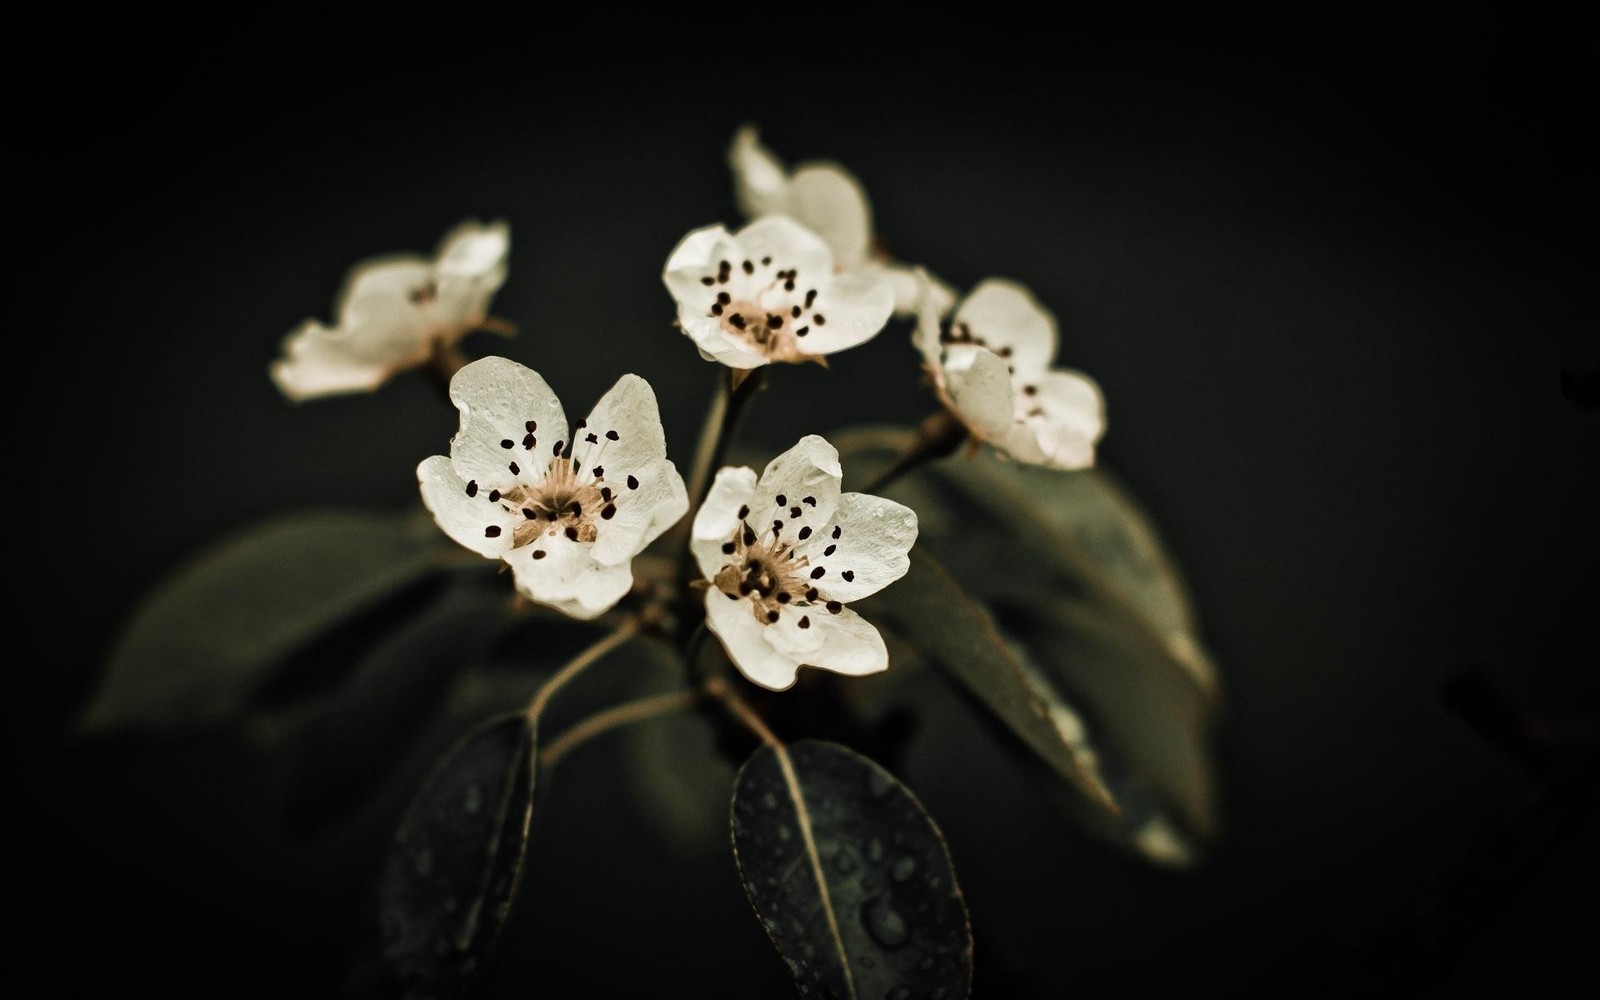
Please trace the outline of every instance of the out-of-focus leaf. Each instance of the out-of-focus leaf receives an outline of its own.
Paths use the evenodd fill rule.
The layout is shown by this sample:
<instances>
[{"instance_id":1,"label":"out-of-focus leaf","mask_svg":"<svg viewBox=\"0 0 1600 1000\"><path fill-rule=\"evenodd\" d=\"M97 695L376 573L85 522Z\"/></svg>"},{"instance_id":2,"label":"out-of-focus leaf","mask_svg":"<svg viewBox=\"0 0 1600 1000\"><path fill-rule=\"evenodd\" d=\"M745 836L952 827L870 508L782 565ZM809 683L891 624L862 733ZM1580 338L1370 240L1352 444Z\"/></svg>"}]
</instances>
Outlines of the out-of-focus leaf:
<instances>
[{"instance_id":1,"label":"out-of-focus leaf","mask_svg":"<svg viewBox=\"0 0 1600 1000\"><path fill-rule=\"evenodd\" d=\"M534 794L534 726L520 713L493 720L472 733L444 758L413 799L396 832L382 875L380 902L384 954L410 998L458 997L483 965L507 917L526 851Z\"/></svg>"},{"instance_id":2,"label":"out-of-focus leaf","mask_svg":"<svg viewBox=\"0 0 1600 1000\"><path fill-rule=\"evenodd\" d=\"M736 857L747 896L804 995L849 998L965 997L970 990L972 941L966 910L943 838L930 817L910 791L879 765L838 744L807 740L783 748L761 747L740 770L734 791L732 821Z\"/></svg>"},{"instance_id":3,"label":"out-of-focus leaf","mask_svg":"<svg viewBox=\"0 0 1600 1000\"><path fill-rule=\"evenodd\" d=\"M991 456L952 458L909 474L881 492L918 510L920 529L918 548L930 552L988 614L1004 643L1035 685L1053 692L1042 699L1050 725L1103 780L1121 812L1071 806L1085 824L1161 863L1185 864L1218 828L1210 732L1217 704L1208 660L1183 655L1199 649L1186 592L1144 517L1106 481L1100 486L1078 474L1016 468ZM839 434L846 473L862 481L889 464L905 435L874 432ZM996 697L973 684L984 679L969 666L952 670L986 704ZM918 621L902 638L950 669L921 637L925 625ZM890 601L903 579L870 601ZM885 613L864 602L868 616Z\"/></svg>"},{"instance_id":4,"label":"out-of-focus leaf","mask_svg":"<svg viewBox=\"0 0 1600 1000\"><path fill-rule=\"evenodd\" d=\"M101 688L81 722L86 731L125 729L173 731L236 721L272 686L282 681L281 668L291 656L328 632L402 594L444 569L442 534L419 518L387 512L323 511L289 516L236 535L188 564L162 585L130 622L114 650Z\"/></svg>"},{"instance_id":5,"label":"out-of-focus leaf","mask_svg":"<svg viewBox=\"0 0 1600 1000\"><path fill-rule=\"evenodd\" d=\"M1081 736L1059 723L1066 710L1059 695L1039 673L1027 669L1008 645L985 609L974 601L920 544L911 551L911 566L906 576L860 605L872 620L879 621L957 678L1056 771L1079 787L1089 798L1113 813L1118 807L1099 774L1093 757L1084 754Z\"/></svg>"}]
</instances>

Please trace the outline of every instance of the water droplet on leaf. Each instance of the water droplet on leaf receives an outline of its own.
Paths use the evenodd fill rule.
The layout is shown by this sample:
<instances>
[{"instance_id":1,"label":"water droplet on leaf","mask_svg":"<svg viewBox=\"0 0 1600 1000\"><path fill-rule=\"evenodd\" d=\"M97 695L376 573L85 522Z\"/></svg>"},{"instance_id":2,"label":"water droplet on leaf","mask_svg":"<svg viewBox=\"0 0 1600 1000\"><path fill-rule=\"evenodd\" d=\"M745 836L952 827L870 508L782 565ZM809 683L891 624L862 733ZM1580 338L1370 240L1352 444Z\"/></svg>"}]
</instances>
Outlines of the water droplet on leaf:
<instances>
[{"instance_id":1,"label":"water droplet on leaf","mask_svg":"<svg viewBox=\"0 0 1600 1000\"><path fill-rule=\"evenodd\" d=\"M869 900L863 907L861 917L868 931L879 944L886 948L894 948L903 945L909 937L909 929L904 918L892 905L887 896L879 895Z\"/></svg>"},{"instance_id":2,"label":"water droplet on leaf","mask_svg":"<svg viewBox=\"0 0 1600 1000\"><path fill-rule=\"evenodd\" d=\"M891 877L894 881L904 883L916 872L916 862L911 856L902 856L894 862L890 872Z\"/></svg>"}]
</instances>

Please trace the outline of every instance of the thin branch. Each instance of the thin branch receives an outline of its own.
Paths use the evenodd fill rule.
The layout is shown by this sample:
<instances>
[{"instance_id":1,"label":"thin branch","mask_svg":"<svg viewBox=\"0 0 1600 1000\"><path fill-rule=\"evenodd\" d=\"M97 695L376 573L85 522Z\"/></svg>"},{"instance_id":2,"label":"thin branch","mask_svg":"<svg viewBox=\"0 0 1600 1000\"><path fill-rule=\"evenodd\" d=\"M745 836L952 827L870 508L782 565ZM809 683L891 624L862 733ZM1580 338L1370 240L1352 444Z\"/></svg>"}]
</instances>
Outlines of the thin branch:
<instances>
[{"instance_id":1,"label":"thin branch","mask_svg":"<svg viewBox=\"0 0 1600 1000\"><path fill-rule=\"evenodd\" d=\"M625 642L637 635L641 629L641 621L637 618L630 618L612 632L592 645L566 664L539 689L530 703L525 713L530 723L536 723L548 702L558 690L588 667Z\"/></svg>"},{"instance_id":2,"label":"thin branch","mask_svg":"<svg viewBox=\"0 0 1600 1000\"><path fill-rule=\"evenodd\" d=\"M701 694L691 691L672 691L621 704L596 714L572 726L547 745L540 755L540 767L553 768L560 759L578 746L613 729L667 714L690 707L700 699Z\"/></svg>"},{"instance_id":3,"label":"thin branch","mask_svg":"<svg viewBox=\"0 0 1600 1000\"><path fill-rule=\"evenodd\" d=\"M753 708L738 695L723 677L712 677L703 684L704 692L722 703L735 718L768 746L781 749L782 744Z\"/></svg>"},{"instance_id":4,"label":"thin branch","mask_svg":"<svg viewBox=\"0 0 1600 1000\"><path fill-rule=\"evenodd\" d=\"M891 465L860 491L866 493L878 493L906 473L931 460L944 457L955 451L969 436L969 430L947 410L942 409L923 420L917 437Z\"/></svg>"}]
</instances>

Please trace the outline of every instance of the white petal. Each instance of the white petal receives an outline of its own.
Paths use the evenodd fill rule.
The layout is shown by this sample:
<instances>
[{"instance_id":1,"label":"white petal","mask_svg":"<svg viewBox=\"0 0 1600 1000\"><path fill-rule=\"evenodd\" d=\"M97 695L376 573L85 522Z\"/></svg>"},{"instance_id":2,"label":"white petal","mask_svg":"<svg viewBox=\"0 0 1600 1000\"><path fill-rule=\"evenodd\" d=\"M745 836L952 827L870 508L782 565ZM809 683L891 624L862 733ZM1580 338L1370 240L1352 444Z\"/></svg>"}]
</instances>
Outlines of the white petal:
<instances>
[{"instance_id":1,"label":"white petal","mask_svg":"<svg viewBox=\"0 0 1600 1000\"><path fill-rule=\"evenodd\" d=\"M734 175L736 195L741 212L748 218L754 219L765 215L783 212L787 203L789 184L788 174L783 164L759 142L757 129L752 125L745 125L736 134L729 150L728 161Z\"/></svg>"},{"instance_id":2,"label":"white petal","mask_svg":"<svg viewBox=\"0 0 1600 1000\"><path fill-rule=\"evenodd\" d=\"M336 394L374 390L410 360L406 355L390 355L369 350L372 345L339 330L327 328L314 321L308 321L284 339L284 357L274 362L269 369L271 376L284 396L296 401Z\"/></svg>"},{"instance_id":3,"label":"white petal","mask_svg":"<svg viewBox=\"0 0 1600 1000\"><path fill-rule=\"evenodd\" d=\"M837 451L827 440L817 435L808 435L770 462L764 471L749 503L750 513L747 520L760 537L770 535L776 522L783 522L778 534L783 538L796 539L806 526L812 527L808 537L814 537L833 517L838 504L842 474Z\"/></svg>"},{"instance_id":4,"label":"white petal","mask_svg":"<svg viewBox=\"0 0 1600 1000\"><path fill-rule=\"evenodd\" d=\"M647 380L629 373L623 376L601 397L581 427L574 429L573 455L587 471L599 466L605 468L608 481L619 481L648 463L666 458L666 446L656 395Z\"/></svg>"},{"instance_id":5,"label":"white petal","mask_svg":"<svg viewBox=\"0 0 1600 1000\"><path fill-rule=\"evenodd\" d=\"M892 500L868 494L849 493L841 495L834 522L813 536L799 551L806 556L812 569L816 586L827 599L850 602L872 594L905 575L909 567L908 553L918 534L917 516L913 510Z\"/></svg>"},{"instance_id":6,"label":"white petal","mask_svg":"<svg viewBox=\"0 0 1600 1000\"><path fill-rule=\"evenodd\" d=\"M444 456L432 456L418 465L417 473L423 502L443 531L456 542L486 557L499 558L509 551L513 543L513 530L522 517L489 500L490 488L476 483L471 488L455 474L450 459ZM488 532L489 528L498 529L492 537Z\"/></svg>"},{"instance_id":7,"label":"white petal","mask_svg":"<svg viewBox=\"0 0 1600 1000\"><path fill-rule=\"evenodd\" d=\"M657 459L635 467L626 475L613 475L608 466L604 482L613 492L613 517L596 521L597 534L592 547L592 556L599 564L610 565L628 562L686 513L688 502L683 482L672 463L664 459ZM636 486L630 487L628 475Z\"/></svg>"},{"instance_id":8,"label":"white petal","mask_svg":"<svg viewBox=\"0 0 1600 1000\"><path fill-rule=\"evenodd\" d=\"M739 231L735 237L741 256L736 260L772 258L774 267L797 270L797 283L819 282L832 275L835 263L831 249L821 236L793 219L785 216L768 216L752 222Z\"/></svg>"},{"instance_id":9,"label":"white petal","mask_svg":"<svg viewBox=\"0 0 1600 1000\"><path fill-rule=\"evenodd\" d=\"M713 588L706 591L707 627L721 642L731 661L752 682L773 690L783 690L794 684L798 663L774 648L765 638L766 626L754 617L751 601L732 598Z\"/></svg>"},{"instance_id":10,"label":"white petal","mask_svg":"<svg viewBox=\"0 0 1600 1000\"><path fill-rule=\"evenodd\" d=\"M632 587L632 569L626 564L608 566L599 564L591 557L590 544L571 540L559 531L544 534L531 543L511 550L503 558L512 568L517 589L528 599L555 607L574 617L584 619L596 617L616 604Z\"/></svg>"},{"instance_id":11,"label":"white petal","mask_svg":"<svg viewBox=\"0 0 1600 1000\"><path fill-rule=\"evenodd\" d=\"M458 338L484 319L493 296L504 283L507 271L506 261L509 251L509 226L503 222L485 226L470 222L457 227L441 243L436 262L437 295L430 309L442 333Z\"/></svg>"},{"instance_id":12,"label":"white petal","mask_svg":"<svg viewBox=\"0 0 1600 1000\"><path fill-rule=\"evenodd\" d=\"M538 373L507 359L491 356L474 361L460 369L452 379L449 396L461 412L460 429L451 441L451 462L458 477L503 490L514 483L537 484L559 444L565 444L567 425L561 403ZM509 471L513 463L519 471ZM536 429L527 429L531 421Z\"/></svg>"},{"instance_id":13,"label":"white petal","mask_svg":"<svg viewBox=\"0 0 1600 1000\"><path fill-rule=\"evenodd\" d=\"M693 522L690 545L705 579L712 579L728 560L720 547L730 539L740 523L738 512L742 507L748 506L756 494L757 474L749 467L724 467L717 472L710 489Z\"/></svg>"},{"instance_id":14,"label":"white petal","mask_svg":"<svg viewBox=\"0 0 1600 1000\"><path fill-rule=\"evenodd\" d=\"M920 268L897 263L884 263L870 260L860 265L864 269L875 270L890 287L895 299L895 316L905 318L920 318L923 307L923 294L929 295L927 305L936 320L948 314L956 299L955 290L945 282ZM918 279L919 274L926 280L928 286L925 293Z\"/></svg>"},{"instance_id":15,"label":"white petal","mask_svg":"<svg viewBox=\"0 0 1600 1000\"><path fill-rule=\"evenodd\" d=\"M1105 423L1103 395L1094 381L1082 373L1066 369L1054 369L1025 384L1035 390L1033 394L1019 393L1016 400L1020 415L1037 442L1043 464L1065 469L1086 468L1094 463L1096 443L1104 433Z\"/></svg>"},{"instance_id":16,"label":"white petal","mask_svg":"<svg viewBox=\"0 0 1600 1000\"><path fill-rule=\"evenodd\" d=\"M1039 304L1025 287L1015 282L990 278L979 284L957 308L953 323L967 325L974 336L983 339L989 347L999 353L1008 347L1014 352L1008 360L1020 374L1043 371L1053 359L1057 344L1057 331L1054 317Z\"/></svg>"},{"instance_id":17,"label":"white petal","mask_svg":"<svg viewBox=\"0 0 1600 1000\"><path fill-rule=\"evenodd\" d=\"M669 255L663 273L663 280L671 294L681 307L691 303L699 309L703 301L715 296L702 281L708 277L715 278L720 260L733 260L741 254L738 245L731 234L721 225L712 225L691 232L681 239Z\"/></svg>"},{"instance_id":18,"label":"white petal","mask_svg":"<svg viewBox=\"0 0 1600 1000\"><path fill-rule=\"evenodd\" d=\"M808 329L807 336L797 339L799 348L809 354L830 354L864 343L881 331L894 312L894 293L877 272L859 269L838 274L821 290L811 311L792 321Z\"/></svg>"},{"instance_id":19,"label":"white petal","mask_svg":"<svg viewBox=\"0 0 1600 1000\"><path fill-rule=\"evenodd\" d=\"M1009 432L1014 424L1013 381L1006 362L987 349L968 345L952 345L944 351L943 372L947 388L958 415L979 437L996 438Z\"/></svg>"},{"instance_id":20,"label":"white petal","mask_svg":"<svg viewBox=\"0 0 1600 1000\"><path fill-rule=\"evenodd\" d=\"M358 265L351 271L339 296L336 308L340 328L348 332L360 332L363 338L413 349L421 340L428 325L428 317L419 303L435 280L432 263L418 256L406 254L374 259Z\"/></svg>"},{"instance_id":21,"label":"white petal","mask_svg":"<svg viewBox=\"0 0 1600 1000\"><path fill-rule=\"evenodd\" d=\"M788 214L823 238L833 252L836 265L850 269L866 260L872 231L870 206L862 185L843 167L835 163L819 162L803 165L792 174L788 194Z\"/></svg>"},{"instance_id":22,"label":"white petal","mask_svg":"<svg viewBox=\"0 0 1600 1000\"><path fill-rule=\"evenodd\" d=\"M922 355L937 384L943 385L942 361L943 353L941 320L943 315L933 283L934 279L923 268L917 267L912 270L916 291L915 303L916 321L912 336L913 344Z\"/></svg>"},{"instance_id":23,"label":"white petal","mask_svg":"<svg viewBox=\"0 0 1600 1000\"><path fill-rule=\"evenodd\" d=\"M812 630L821 633L823 643L804 660L804 664L842 674L856 676L880 672L888 668L888 653L881 635L876 628L850 608L844 608L837 614L830 614L824 609L813 607L819 614L811 614Z\"/></svg>"}]
</instances>

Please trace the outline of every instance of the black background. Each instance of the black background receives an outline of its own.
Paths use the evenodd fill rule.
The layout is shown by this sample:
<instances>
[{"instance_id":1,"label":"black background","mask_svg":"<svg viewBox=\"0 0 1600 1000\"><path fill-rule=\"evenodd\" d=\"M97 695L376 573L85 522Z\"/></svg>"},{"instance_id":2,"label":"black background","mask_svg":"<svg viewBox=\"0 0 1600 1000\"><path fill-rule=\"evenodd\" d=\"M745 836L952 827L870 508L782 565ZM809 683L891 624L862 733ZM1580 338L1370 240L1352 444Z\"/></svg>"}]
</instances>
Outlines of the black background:
<instances>
[{"instance_id":1,"label":"black background","mask_svg":"<svg viewBox=\"0 0 1600 1000\"><path fill-rule=\"evenodd\" d=\"M1220 751L1227 839L1208 865L1187 876L1152 870L1061 827L1005 777L962 775L920 793L948 835L980 939L978 995L1109 996L1203 987L1296 994L1338 983L1529 791L1516 767L1438 702L1439 684L1466 664L1481 667L1536 713L1595 719L1593 631L1599 417L1562 394L1561 371L1595 367L1593 315L1592 168L1577 152L1591 125L1593 47L1575 42L1576 27L1481 10L1426 24L1324 17L1264 24L1237 18L1101 23L1046 38L1021 23L1003 37L843 47L837 22L740 35L707 11L699 40L647 53L588 32L550 28L479 50L425 30L408 43L311 44L231 31L214 46L141 45L74 54L92 88L36 78L13 108L21 257L12 385L25 396L17 478L31 615L9 669L7 899L55 996L142 985L164 995L324 995L340 982L343 946L371 919L354 894L364 875L315 884L234 838L249 776L207 741L82 747L62 736L137 599L198 547L276 511L322 503L400 508L415 502L414 464L444 449L455 419L421 379L400 379L373 396L288 406L264 374L285 332L306 315L326 316L348 265L378 252L427 249L462 217L511 220L511 274L494 310L523 326L515 341L468 341L538 368L576 414L626 370L646 375L661 397L671 454L685 466L714 372L673 328L659 268L683 232L736 217L723 150L747 120L789 162L833 157L862 178L891 249L964 287L992 274L1026 282L1061 320L1061 361L1095 375L1109 400L1103 459L1146 502L1187 573L1230 697ZM597 749L550 796L504 985L538 984L540 995L787 995L786 974L746 909L726 857L679 868L603 794L613 757ZM1596 888L1593 821L1552 852L1429 990L1454 997L1533 987L1585 969L1583 900ZM805 432L920 417L930 407L909 342L894 333L815 368L779 371L748 429L775 451Z\"/></svg>"}]
</instances>

